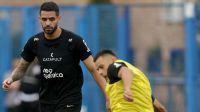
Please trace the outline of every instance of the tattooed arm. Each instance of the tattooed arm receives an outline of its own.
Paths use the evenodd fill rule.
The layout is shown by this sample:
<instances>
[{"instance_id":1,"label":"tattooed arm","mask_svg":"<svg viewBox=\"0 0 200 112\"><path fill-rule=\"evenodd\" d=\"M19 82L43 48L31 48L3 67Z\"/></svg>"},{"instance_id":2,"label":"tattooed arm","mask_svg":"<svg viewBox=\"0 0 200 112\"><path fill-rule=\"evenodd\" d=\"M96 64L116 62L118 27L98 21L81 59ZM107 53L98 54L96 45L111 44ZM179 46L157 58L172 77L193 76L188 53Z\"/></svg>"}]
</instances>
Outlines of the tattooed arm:
<instances>
[{"instance_id":1,"label":"tattooed arm","mask_svg":"<svg viewBox=\"0 0 200 112\"><path fill-rule=\"evenodd\" d=\"M25 61L22 57L19 63L15 69L14 69L12 73L8 78L3 81L3 85L2 86L4 90L6 90L10 89L12 83L16 81L21 79L24 75L30 63L30 62Z\"/></svg>"}]
</instances>

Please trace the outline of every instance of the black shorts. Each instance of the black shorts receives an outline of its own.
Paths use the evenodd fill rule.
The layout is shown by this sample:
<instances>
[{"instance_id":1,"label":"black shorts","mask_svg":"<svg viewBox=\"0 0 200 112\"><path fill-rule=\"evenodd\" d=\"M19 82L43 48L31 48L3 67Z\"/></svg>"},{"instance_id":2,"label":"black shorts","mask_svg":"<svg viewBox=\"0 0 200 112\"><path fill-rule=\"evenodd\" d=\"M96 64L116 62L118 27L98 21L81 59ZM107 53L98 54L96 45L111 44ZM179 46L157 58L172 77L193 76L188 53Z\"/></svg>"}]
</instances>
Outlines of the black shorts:
<instances>
[{"instance_id":1,"label":"black shorts","mask_svg":"<svg viewBox=\"0 0 200 112\"><path fill-rule=\"evenodd\" d=\"M19 106L19 112L39 112L39 101L29 102L23 102L23 100Z\"/></svg>"},{"instance_id":2,"label":"black shorts","mask_svg":"<svg viewBox=\"0 0 200 112\"><path fill-rule=\"evenodd\" d=\"M80 112L81 110L81 104L41 104L40 102L40 112Z\"/></svg>"}]
</instances>

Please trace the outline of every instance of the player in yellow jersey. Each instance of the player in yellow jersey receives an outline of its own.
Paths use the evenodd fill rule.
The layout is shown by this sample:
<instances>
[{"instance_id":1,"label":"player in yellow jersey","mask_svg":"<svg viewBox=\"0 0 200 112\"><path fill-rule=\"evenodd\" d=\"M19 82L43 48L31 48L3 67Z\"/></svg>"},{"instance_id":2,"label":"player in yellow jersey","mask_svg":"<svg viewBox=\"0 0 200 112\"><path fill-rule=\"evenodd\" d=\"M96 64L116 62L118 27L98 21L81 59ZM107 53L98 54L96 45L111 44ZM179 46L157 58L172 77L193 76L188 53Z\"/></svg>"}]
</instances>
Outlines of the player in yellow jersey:
<instances>
[{"instance_id":1,"label":"player in yellow jersey","mask_svg":"<svg viewBox=\"0 0 200 112\"><path fill-rule=\"evenodd\" d=\"M152 92L148 78L146 77L144 73L134 66L125 61L121 60L119 60L115 54L110 50L103 50L98 53L94 59L95 63L100 74L101 75L106 78L107 81L106 90L107 93L110 98L110 108L112 112L154 112L154 108L156 108L156 112L167 112L167 111L163 105L157 100L152 96Z\"/></svg>"}]
</instances>

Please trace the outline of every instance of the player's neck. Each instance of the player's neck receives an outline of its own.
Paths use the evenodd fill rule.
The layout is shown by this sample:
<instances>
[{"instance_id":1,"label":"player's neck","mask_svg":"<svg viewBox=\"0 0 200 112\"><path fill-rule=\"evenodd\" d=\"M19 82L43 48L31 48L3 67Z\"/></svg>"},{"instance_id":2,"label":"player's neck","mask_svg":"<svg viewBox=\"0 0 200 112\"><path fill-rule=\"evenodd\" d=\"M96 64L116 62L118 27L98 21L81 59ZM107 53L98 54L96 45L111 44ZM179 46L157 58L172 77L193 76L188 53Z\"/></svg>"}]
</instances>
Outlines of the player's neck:
<instances>
[{"instance_id":1,"label":"player's neck","mask_svg":"<svg viewBox=\"0 0 200 112\"><path fill-rule=\"evenodd\" d=\"M58 38L59 38L60 34L61 36L62 29L59 27L58 27L53 34L50 35L45 33L45 38L50 39L48 40L52 40Z\"/></svg>"}]
</instances>

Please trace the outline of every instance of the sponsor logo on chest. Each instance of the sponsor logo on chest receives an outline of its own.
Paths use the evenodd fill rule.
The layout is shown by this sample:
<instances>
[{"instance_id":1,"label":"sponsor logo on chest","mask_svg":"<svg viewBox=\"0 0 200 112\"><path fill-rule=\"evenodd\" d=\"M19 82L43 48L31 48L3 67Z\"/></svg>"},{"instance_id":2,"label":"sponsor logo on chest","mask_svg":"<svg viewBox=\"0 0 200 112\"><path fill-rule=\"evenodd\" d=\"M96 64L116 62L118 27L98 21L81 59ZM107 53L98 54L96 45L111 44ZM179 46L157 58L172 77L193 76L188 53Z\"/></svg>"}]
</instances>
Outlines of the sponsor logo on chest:
<instances>
[{"instance_id":1,"label":"sponsor logo on chest","mask_svg":"<svg viewBox=\"0 0 200 112\"><path fill-rule=\"evenodd\" d=\"M44 68L42 72L43 72L43 74L44 78L48 79L57 78L63 78L63 76L64 78L63 73L61 73L53 72L53 69L50 69Z\"/></svg>"},{"instance_id":2,"label":"sponsor logo on chest","mask_svg":"<svg viewBox=\"0 0 200 112\"><path fill-rule=\"evenodd\" d=\"M50 62L55 61L53 62L58 62L62 61L62 57L54 57L54 53L52 51L50 54L50 57L46 58L43 58L43 61L46 62Z\"/></svg>"}]
</instances>

